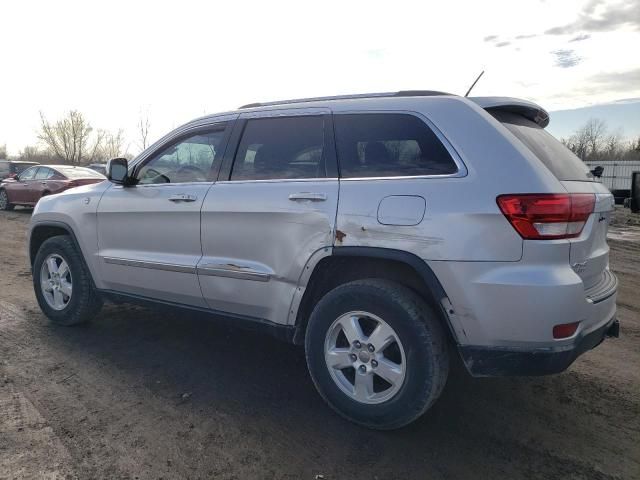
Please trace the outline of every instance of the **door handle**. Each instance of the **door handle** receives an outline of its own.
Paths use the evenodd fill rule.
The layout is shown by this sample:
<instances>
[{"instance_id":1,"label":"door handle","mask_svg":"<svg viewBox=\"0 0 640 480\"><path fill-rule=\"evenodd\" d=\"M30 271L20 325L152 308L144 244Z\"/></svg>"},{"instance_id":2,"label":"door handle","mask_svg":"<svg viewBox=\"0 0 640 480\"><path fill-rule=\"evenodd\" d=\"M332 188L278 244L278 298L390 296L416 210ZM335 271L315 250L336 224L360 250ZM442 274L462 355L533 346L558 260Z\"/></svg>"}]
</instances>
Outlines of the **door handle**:
<instances>
[{"instance_id":1,"label":"door handle","mask_svg":"<svg viewBox=\"0 0 640 480\"><path fill-rule=\"evenodd\" d=\"M46 186L47 184L47 182L43 181L42 180L41 185L42 185Z\"/></svg>"},{"instance_id":2,"label":"door handle","mask_svg":"<svg viewBox=\"0 0 640 480\"><path fill-rule=\"evenodd\" d=\"M299 192L301 193L294 193L289 195L289 200L294 201L315 201L313 202L326 201L327 199L327 195L323 193Z\"/></svg>"},{"instance_id":3,"label":"door handle","mask_svg":"<svg viewBox=\"0 0 640 480\"><path fill-rule=\"evenodd\" d=\"M168 200L174 202L193 202L197 200L197 196L188 194L176 194L169 197Z\"/></svg>"}]
</instances>

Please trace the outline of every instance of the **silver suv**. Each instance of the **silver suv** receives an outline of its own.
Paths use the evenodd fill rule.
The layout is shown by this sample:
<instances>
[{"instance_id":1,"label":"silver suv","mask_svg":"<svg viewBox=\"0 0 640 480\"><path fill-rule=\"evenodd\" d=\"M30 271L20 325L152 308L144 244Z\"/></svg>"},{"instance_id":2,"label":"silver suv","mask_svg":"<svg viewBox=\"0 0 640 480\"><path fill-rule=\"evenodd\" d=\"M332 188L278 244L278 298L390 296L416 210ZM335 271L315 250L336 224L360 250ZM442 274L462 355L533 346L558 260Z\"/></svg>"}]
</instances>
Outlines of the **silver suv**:
<instances>
[{"instance_id":1,"label":"silver suv","mask_svg":"<svg viewBox=\"0 0 640 480\"><path fill-rule=\"evenodd\" d=\"M359 424L376 429L394 429L415 420L437 400L446 382L450 360L459 357L472 376L537 375L562 372L583 352L599 344L607 336L617 336L616 278L608 268L607 228L614 203L611 193L594 179L586 166L547 132L548 114L534 103L510 98L467 98L436 92L415 91L251 104L236 111L197 119L171 132L131 162L116 158L108 164L109 180L41 199L34 211L28 238L36 297L45 315L58 324L71 325L91 320L106 299L142 300L218 314L237 324L263 329L305 348L309 372L320 394L339 414Z\"/></svg>"}]
</instances>

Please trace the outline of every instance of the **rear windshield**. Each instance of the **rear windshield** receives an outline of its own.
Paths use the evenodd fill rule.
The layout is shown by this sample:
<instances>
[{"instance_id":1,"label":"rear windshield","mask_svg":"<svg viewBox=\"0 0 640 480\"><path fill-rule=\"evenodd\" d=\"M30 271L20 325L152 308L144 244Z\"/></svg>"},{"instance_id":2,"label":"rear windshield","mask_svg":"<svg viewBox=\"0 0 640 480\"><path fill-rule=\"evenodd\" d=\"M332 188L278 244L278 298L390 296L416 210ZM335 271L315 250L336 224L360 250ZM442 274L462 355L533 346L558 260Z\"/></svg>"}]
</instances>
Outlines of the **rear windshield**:
<instances>
[{"instance_id":1,"label":"rear windshield","mask_svg":"<svg viewBox=\"0 0 640 480\"><path fill-rule=\"evenodd\" d=\"M520 115L508 112L495 110L489 112L499 121L527 147L559 180L572 181L594 181L593 177L588 168L582 161L560 142L536 123Z\"/></svg>"},{"instance_id":2,"label":"rear windshield","mask_svg":"<svg viewBox=\"0 0 640 480\"><path fill-rule=\"evenodd\" d=\"M83 179L98 178L103 179L106 177L100 173L90 169L81 167L64 167L56 166L56 169L61 173L68 178L73 179Z\"/></svg>"}]
</instances>

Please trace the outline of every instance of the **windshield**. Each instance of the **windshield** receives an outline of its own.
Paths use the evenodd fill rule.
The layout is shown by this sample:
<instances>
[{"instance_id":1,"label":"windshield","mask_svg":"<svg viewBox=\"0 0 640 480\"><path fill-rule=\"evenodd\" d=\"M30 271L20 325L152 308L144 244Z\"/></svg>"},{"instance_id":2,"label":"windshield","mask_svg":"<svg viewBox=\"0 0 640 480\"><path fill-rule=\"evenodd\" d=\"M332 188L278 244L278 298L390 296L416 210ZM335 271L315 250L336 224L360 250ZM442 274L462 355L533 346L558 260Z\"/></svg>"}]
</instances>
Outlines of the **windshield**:
<instances>
[{"instance_id":1,"label":"windshield","mask_svg":"<svg viewBox=\"0 0 640 480\"><path fill-rule=\"evenodd\" d=\"M63 167L57 166L56 168L60 173L71 179L96 178L101 179L107 178L100 173L90 169L81 167Z\"/></svg>"},{"instance_id":2,"label":"windshield","mask_svg":"<svg viewBox=\"0 0 640 480\"><path fill-rule=\"evenodd\" d=\"M575 155L559 141L540 126L520 115L503 111L495 110L489 112L499 121L529 149L559 180L568 181L595 181L587 166Z\"/></svg>"}]
</instances>

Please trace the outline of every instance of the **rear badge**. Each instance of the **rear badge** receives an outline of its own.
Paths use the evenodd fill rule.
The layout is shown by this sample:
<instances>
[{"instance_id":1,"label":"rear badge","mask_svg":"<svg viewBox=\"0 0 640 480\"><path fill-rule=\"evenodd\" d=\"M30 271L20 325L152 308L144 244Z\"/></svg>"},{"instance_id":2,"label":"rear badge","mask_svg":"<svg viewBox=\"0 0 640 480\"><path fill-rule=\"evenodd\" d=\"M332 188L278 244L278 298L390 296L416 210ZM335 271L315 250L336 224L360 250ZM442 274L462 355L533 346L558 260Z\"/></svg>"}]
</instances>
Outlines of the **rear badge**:
<instances>
[{"instance_id":1,"label":"rear badge","mask_svg":"<svg viewBox=\"0 0 640 480\"><path fill-rule=\"evenodd\" d=\"M83 203L85 204L89 204L91 200L91 198L90 197L86 197L83 199Z\"/></svg>"},{"instance_id":2,"label":"rear badge","mask_svg":"<svg viewBox=\"0 0 640 480\"><path fill-rule=\"evenodd\" d=\"M573 270L577 273L582 273L586 270L587 262L586 260L585 262L577 263L572 264L571 266Z\"/></svg>"}]
</instances>

